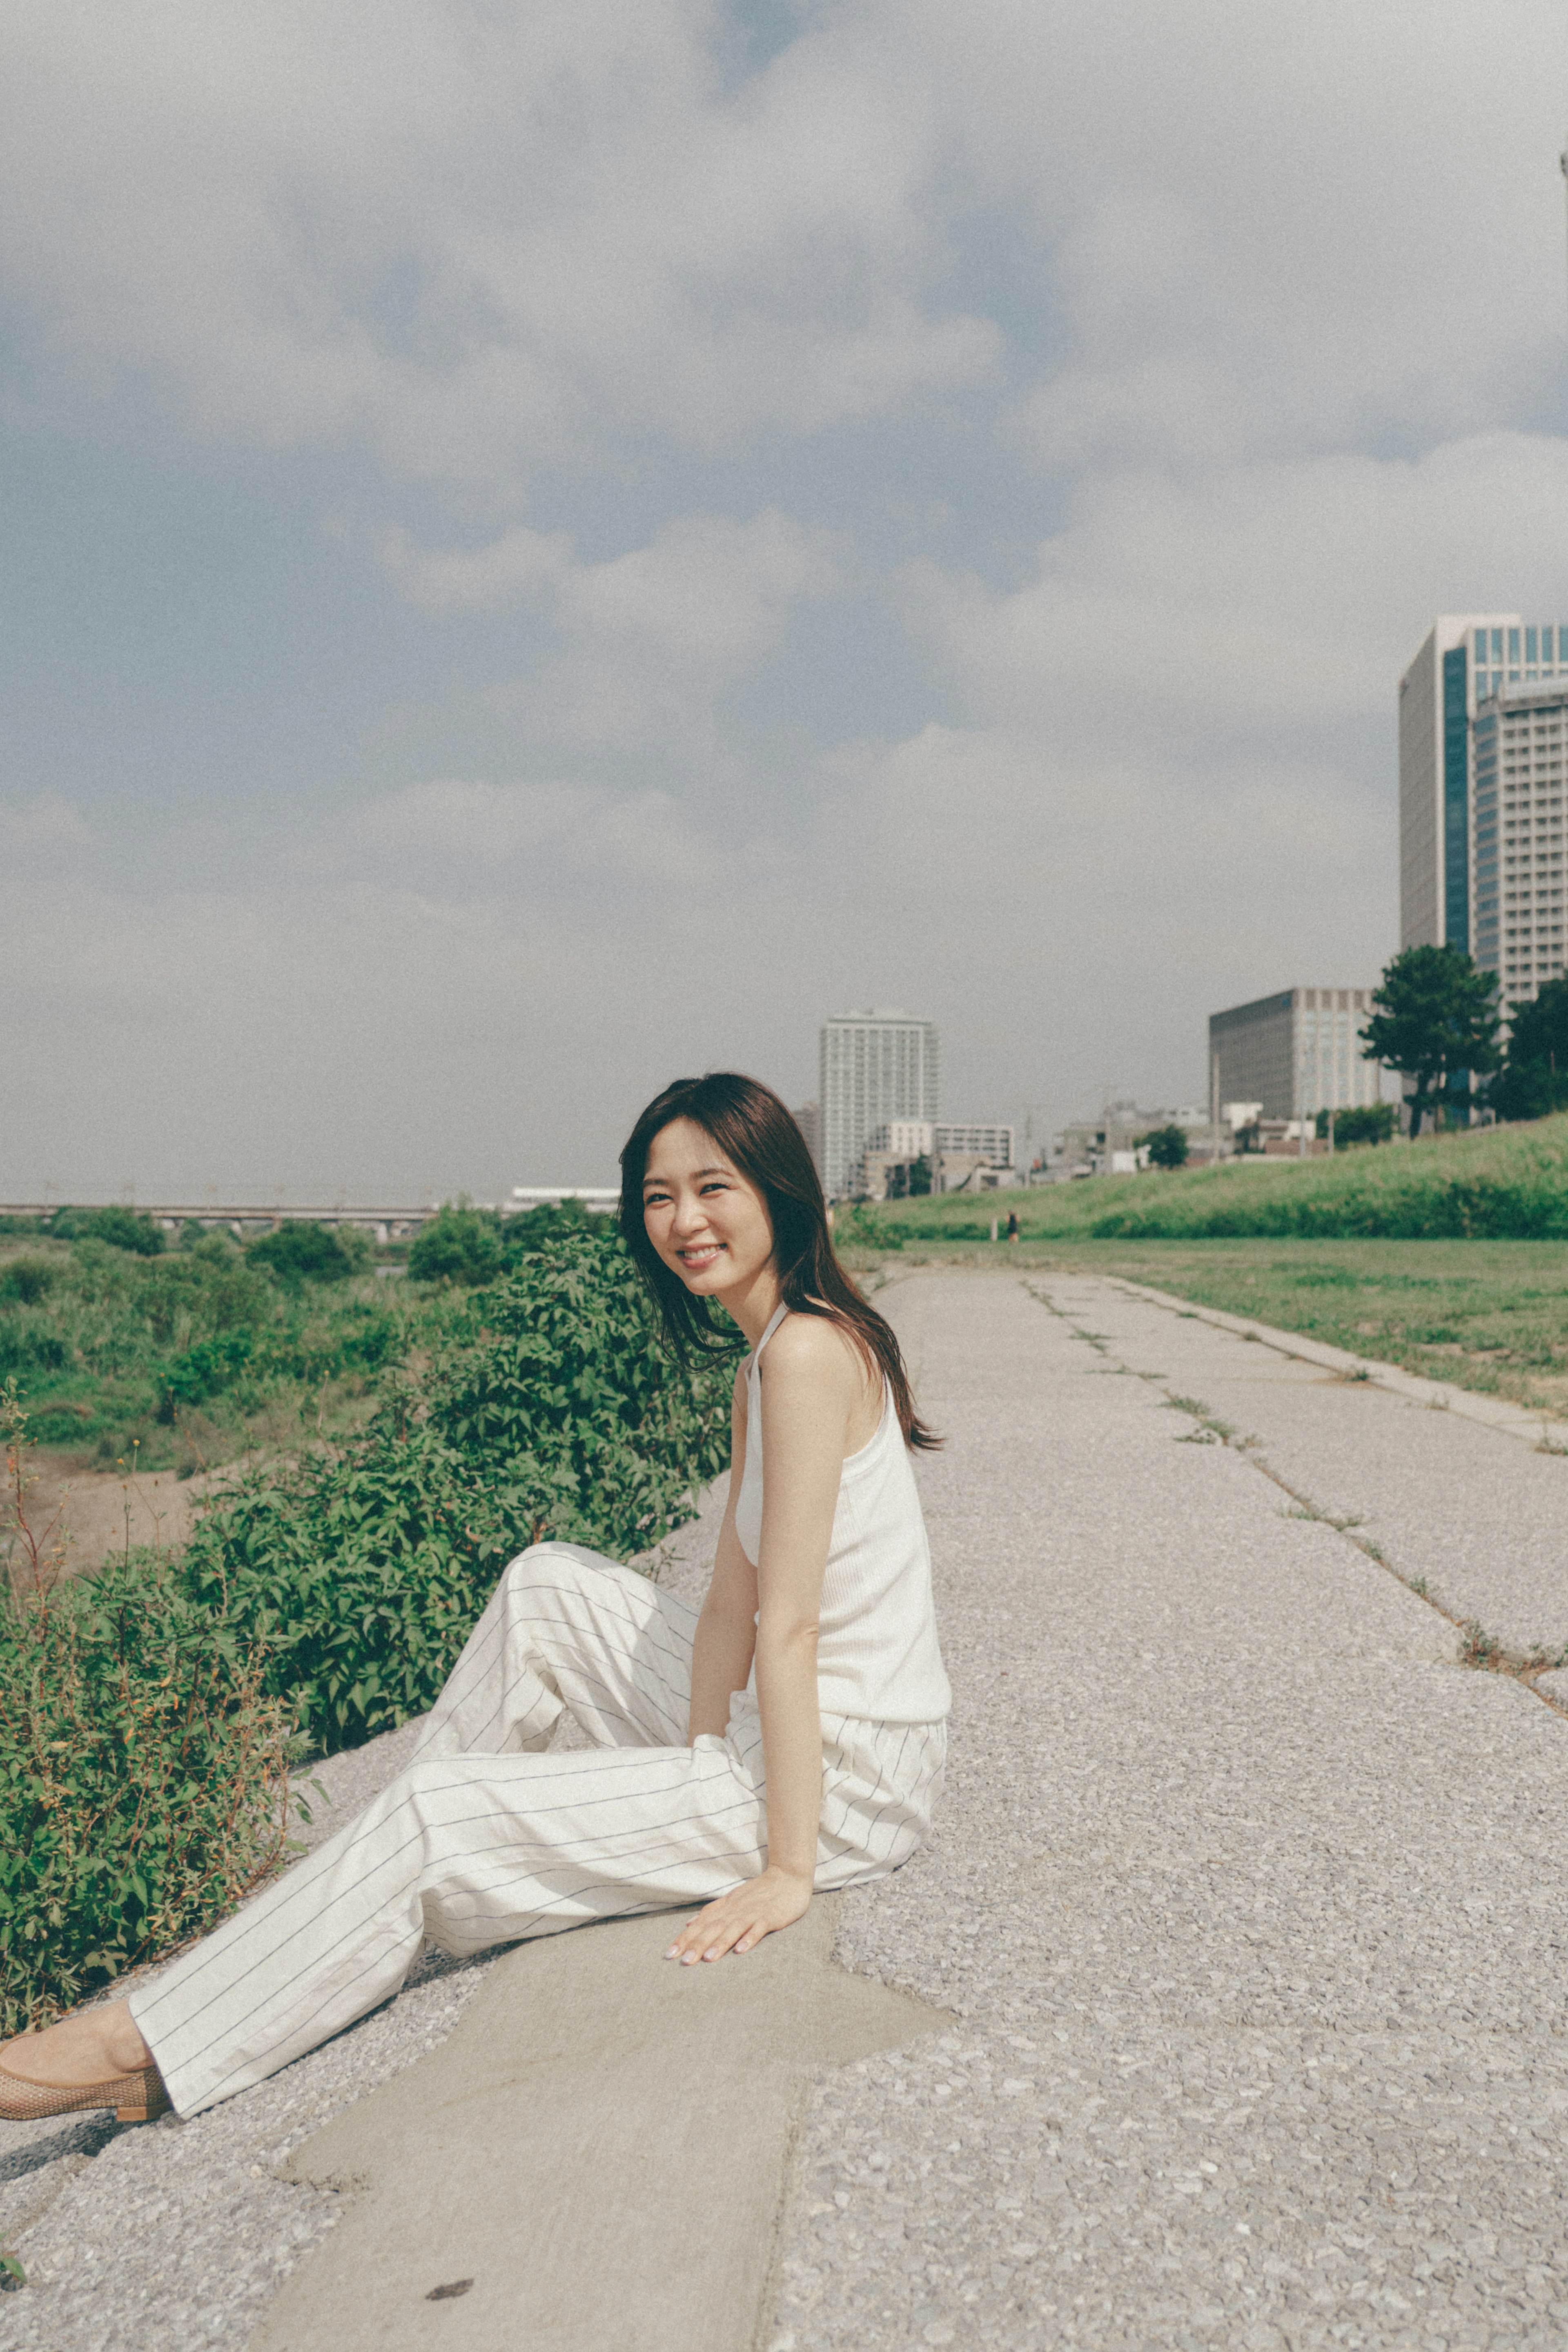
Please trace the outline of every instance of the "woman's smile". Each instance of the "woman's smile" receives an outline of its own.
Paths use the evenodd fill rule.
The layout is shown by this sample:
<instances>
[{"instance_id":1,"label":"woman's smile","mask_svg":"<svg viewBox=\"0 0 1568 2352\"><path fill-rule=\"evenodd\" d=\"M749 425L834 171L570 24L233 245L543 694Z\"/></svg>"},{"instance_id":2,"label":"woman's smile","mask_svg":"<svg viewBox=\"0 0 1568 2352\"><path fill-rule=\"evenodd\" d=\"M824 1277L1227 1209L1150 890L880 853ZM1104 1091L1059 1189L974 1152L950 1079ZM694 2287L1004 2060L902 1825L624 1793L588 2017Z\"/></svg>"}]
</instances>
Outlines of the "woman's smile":
<instances>
[{"instance_id":1,"label":"woman's smile","mask_svg":"<svg viewBox=\"0 0 1568 2352\"><path fill-rule=\"evenodd\" d=\"M643 1187L643 1225L656 1251L689 1289L706 1298L721 1298L733 1314L737 1303L761 1284L769 1296L757 1298L758 1329L777 1301L777 1283L771 1271L774 1234L767 1205L758 1191L724 1155L713 1139L689 1119L674 1120L656 1136L650 1150Z\"/></svg>"}]
</instances>

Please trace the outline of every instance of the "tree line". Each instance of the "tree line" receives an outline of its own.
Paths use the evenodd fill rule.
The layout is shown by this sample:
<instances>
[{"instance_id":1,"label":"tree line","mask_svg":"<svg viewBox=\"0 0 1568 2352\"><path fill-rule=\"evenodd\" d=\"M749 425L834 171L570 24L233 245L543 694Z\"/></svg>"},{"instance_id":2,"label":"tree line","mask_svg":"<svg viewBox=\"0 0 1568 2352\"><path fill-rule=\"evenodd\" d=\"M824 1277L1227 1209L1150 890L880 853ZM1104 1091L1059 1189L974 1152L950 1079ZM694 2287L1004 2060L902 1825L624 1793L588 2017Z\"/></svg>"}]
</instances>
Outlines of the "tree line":
<instances>
[{"instance_id":1,"label":"tree line","mask_svg":"<svg viewBox=\"0 0 1568 2352\"><path fill-rule=\"evenodd\" d=\"M1500 1120L1527 1120L1568 1108L1568 973L1545 983L1533 1000L1513 1003L1505 1041L1498 976L1477 966L1468 952L1452 945L1422 945L1403 950L1387 966L1373 996L1374 1013L1359 1034L1364 1057L1380 1063L1410 1080L1411 1134L1417 1135L1427 1119L1435 1129L1445 1116L1490 1108Z\"/></svg>"}]
</instances>

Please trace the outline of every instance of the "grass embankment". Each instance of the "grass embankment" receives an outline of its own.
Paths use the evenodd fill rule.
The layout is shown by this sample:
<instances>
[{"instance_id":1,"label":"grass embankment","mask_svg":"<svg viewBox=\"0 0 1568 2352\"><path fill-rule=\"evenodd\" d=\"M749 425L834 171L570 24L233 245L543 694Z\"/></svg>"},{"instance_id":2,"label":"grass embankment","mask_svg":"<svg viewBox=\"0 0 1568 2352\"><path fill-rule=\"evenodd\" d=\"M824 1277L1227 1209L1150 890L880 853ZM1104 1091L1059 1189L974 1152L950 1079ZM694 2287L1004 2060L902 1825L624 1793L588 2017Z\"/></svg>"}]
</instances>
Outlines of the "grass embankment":
<instances>
[{"instance_id":1,"label":"grass embankment","mask_svg":"<svg viewBox=\"0 0 1568 2352\"><path fill-rule=\"evenodd\" d=\"M1092 1240L1270 1237L1540 1240L1568 1239L1568 1118L1567 1114L1527 1124L1359 1150L1301 1162L1288 1160L1084 1181L1016 1192L892 1202L876 1212L900 1237L956 1241L988 1238L992 1217L1017 1208L1024 1237Z\"/></svg>"},{"instance_id":2,"label":"grass embankment","mask_svg":"<svg viewBox=\"0 0 1568 2352\"><path fill-rule=\"evenodd\" d=\"M888 1265L956 1259L1077 1269L1123 1276L1193 1301L1315 1338L1366 1357L1559 1415L1568 1413L1568 1117L1521 1127L1356 1151L1327 1160L1091 1181L1021 1192L895 1203L842 1223L851 1259L892 1242L899 1252ZM988 1244L991 1218L1017 1206L1025 1240L1015 1251Z\"/></svg>"}]
</instances>

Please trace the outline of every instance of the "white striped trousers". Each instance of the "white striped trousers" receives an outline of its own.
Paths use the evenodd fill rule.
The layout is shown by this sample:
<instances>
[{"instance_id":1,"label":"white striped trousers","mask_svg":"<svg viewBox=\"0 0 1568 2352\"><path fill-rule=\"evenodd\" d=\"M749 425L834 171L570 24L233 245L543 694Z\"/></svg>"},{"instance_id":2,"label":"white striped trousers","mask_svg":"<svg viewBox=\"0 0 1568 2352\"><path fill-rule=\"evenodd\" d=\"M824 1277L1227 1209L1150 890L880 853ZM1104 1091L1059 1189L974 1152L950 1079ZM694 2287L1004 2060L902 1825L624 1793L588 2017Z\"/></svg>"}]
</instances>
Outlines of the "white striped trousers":
<instances>
[{"instance_id":1,"label":"white striped trousers","mask_svg":"<svg viewBox=\"0 0 1568 2352\"><path fill-rule=\"evenodd\" d=\"M727 1731L685 1744L695 1610L626 1568L574 1545L541 1544L508 1566L429 1717L412 1762L359 1815L130 2000L179 2115L187 2117L263 2080L394 1994L426 1937L454 1956L608 1917L706 1902L760 1871L767 1858L763 1752L755 1701L736 1694ZM945 1726L823 1717L824 1783L816 1886L833 1888L898 1867L924 1840L946 1762ZM543 1753L564 1707L596 1745L591 1750Z\"/></svg>"}]
</instances>

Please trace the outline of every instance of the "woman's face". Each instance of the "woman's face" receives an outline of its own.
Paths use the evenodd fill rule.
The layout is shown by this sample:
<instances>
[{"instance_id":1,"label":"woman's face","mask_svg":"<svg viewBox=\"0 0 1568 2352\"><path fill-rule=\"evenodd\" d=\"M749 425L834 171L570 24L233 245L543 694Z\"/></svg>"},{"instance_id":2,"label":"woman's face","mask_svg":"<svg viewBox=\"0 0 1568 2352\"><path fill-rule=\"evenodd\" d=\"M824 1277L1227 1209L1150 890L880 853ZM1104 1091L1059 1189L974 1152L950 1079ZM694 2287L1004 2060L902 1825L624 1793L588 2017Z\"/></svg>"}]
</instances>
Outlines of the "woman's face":
<instances>
[{"instance_id":1,"label":"woman's face","mask_svg":"<svg viewBox=\"0 0 1568 2352\"><path fill-rule=\"evenodd\" d=\"M773 1224L763 1194L729 1162L712 1137L690 1119L681 1118L664 1128L653 1140L643 1181L643 1211L646 1232L656 1252L694 1294L722 1298L727 1292L749 1286L771 1263L774 1244Z\"/></svg>"}]
</instances>

